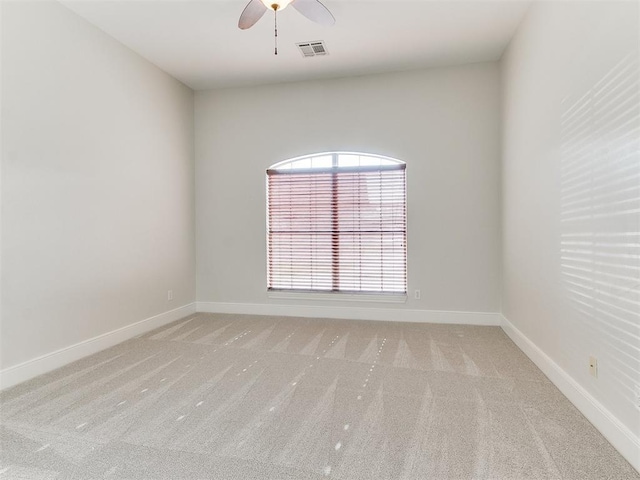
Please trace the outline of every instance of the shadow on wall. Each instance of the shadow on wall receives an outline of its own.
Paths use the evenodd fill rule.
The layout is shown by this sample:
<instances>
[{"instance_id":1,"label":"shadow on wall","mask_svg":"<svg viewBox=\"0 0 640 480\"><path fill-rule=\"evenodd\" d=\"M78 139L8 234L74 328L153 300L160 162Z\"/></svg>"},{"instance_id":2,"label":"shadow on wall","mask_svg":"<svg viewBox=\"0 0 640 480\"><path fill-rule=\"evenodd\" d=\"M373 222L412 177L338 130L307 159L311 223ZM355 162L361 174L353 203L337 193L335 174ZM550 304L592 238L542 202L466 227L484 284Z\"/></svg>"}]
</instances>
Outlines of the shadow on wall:
<instances>
[{"instance_id":1,"label":"shadow on wall","mask_svg":"<svg viewBox=\"0 0 640 480\"><path fill-rule=\"evenodd\" d=\"M561 203L560 229L561 275L571 318L575 325L574 331L593 346L593 353L606 356L608 379L625 401L634 402L634 390L640 388L640 99L640 66L634 54L624 58L579 99L564 99L561 121Z\"/></svg>"}]
</instances>

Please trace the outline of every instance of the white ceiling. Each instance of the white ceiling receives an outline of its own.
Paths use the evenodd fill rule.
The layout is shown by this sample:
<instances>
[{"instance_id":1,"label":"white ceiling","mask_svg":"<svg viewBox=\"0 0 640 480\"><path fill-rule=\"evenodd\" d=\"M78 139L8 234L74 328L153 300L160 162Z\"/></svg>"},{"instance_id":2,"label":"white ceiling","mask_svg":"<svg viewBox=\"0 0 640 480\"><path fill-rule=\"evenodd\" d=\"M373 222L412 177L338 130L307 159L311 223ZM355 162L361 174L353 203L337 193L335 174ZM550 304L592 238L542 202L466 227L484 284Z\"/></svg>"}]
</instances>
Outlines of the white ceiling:
<instances>
[{"instance_id":1,"label":"white ceiling","mask_svg":"<svg viewBox=\"0 0 640 480\"><path fill-rule=\"evenodd\" d=\"M516 0L489 1L483 0L374 0L364 1L342 0L323 0L336 18L336 26L323 27L309 21L290 6L278 15L279 56L273 54L273 16L269 11L252 29L241 31L236 25L247 0L62 0L65 5L162 69L196 90L234 85L268 83L356 75L369 73L498 60L518 26L531 2ZM330 54L324 57L303 58L294 43L323 39Z\"/></svg>"}]
</instances>

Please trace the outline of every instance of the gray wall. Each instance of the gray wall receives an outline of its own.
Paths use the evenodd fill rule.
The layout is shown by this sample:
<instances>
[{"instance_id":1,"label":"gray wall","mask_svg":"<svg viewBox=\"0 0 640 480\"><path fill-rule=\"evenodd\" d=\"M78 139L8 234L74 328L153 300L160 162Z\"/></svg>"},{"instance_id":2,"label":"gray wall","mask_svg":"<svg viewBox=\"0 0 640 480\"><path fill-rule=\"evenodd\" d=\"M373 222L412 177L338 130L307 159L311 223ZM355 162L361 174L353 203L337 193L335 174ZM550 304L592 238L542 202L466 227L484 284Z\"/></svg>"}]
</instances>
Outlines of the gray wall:
<instances>
[{"instance_id":1,"label":"gray wall","mask_svg":"<svg viewBox=\"0 0 640 480\"><path fill-rule=\"evenodd\" d=\"M420 288L422 297L394 307L427 310L494 312L499 310L500 206L500 93L498 65L492 63L403 73L246 88L214 90L196 93L197 297L199 302L232 303L242 312L244 305L282 304L288 301L266 296L265 169L276 162L305 154L329 151L353 151L386 155L407 162L408 196L408 283L410 292ZM307 298L296 305L336 305L332 300L321 302Z\"/></svg>"},{"instance_id":2,"label":"gray wall","mask_svg":"<svg viewBox=\"0 0 640 480\"><path fill-rule=\"evenodd\" d=\"M7 368L189 303L195 300L195 273L193 147L193 92L57 2L3 2L2 30L2 368ZM174 301L167 302L167 290L174 291Z\"/></svg>"},{"instance_id":3,"label":"gray wall","mask_svg":"<svg viewBox=\"0 0 640 480\"><path fill-rule=\"evenodd\" d=\"M610 416L615 437L609 437L618 448L629 445L625 454L639 466L640 411L635 405L640 386L640 133L639 4L635 2L540 2L533 5L503 60L504 111L503 190L504 263L503 312L506 318L573 381L599 404L587 407ZM599 378L589 375L589 356L598 358Z\"/></svg>"}]
</instances>

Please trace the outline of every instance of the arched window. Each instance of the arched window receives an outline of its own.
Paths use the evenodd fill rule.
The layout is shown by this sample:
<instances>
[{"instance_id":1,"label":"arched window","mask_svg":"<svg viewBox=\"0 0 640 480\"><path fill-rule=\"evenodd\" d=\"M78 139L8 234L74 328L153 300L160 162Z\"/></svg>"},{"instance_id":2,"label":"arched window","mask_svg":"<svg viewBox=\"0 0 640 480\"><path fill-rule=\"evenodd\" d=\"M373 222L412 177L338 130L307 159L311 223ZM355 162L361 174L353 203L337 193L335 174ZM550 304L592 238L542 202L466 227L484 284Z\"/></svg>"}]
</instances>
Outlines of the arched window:
<instances>
[{"instance_id":1,"label":"arched window","mask_svg":"<svg viewBox=\"0 0 640 480\"><path fill-rule=\"evenodd\" d=\"M407 287L406 262L407 251L405 163L386 157L367 154L334 152L296 158L275 164L267 170L267 214L268 286L269 291L296 291L406 294Z\"/></svg>"}]
</instances>

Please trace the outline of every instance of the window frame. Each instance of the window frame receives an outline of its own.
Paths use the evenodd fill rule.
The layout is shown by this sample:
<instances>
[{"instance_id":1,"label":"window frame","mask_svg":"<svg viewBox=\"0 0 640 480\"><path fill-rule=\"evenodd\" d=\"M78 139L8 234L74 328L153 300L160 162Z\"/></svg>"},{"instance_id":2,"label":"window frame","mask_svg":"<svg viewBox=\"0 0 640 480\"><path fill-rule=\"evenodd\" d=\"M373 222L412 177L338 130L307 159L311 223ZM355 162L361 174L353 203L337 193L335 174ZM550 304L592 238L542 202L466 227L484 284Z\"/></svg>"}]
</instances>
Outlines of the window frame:
<instances>
[{"instance_id":1,"label":"window frame","mask_svg":"<svg viewBox=\"0 0 640 480\"><path fill-rule=\"evenodd\" d=\"M270 260L270 244L269 239L270 229L269 176L274 174L301 173L321 173L360 172L402 169L406 171L406 162L397 159L376 154L357 152L338 151L312 154L301 156L275 163L266 169L266 193L265 197L266 207L266 261L267 297L277 299L314 300L384 303L405 303L408 298L408 211L406 173L404 188L404 208L405 212L404 221L404 254L405 292L340 291L336 290L325 291L321 290L289 289L269 288ZM331 156L331 167L310 167L306 168L286 167L297 161ZM381 160L379 164L375 164L352 166L340 166L339 158L346 155L362 157Z\"/></svg>"}]
</instances>

